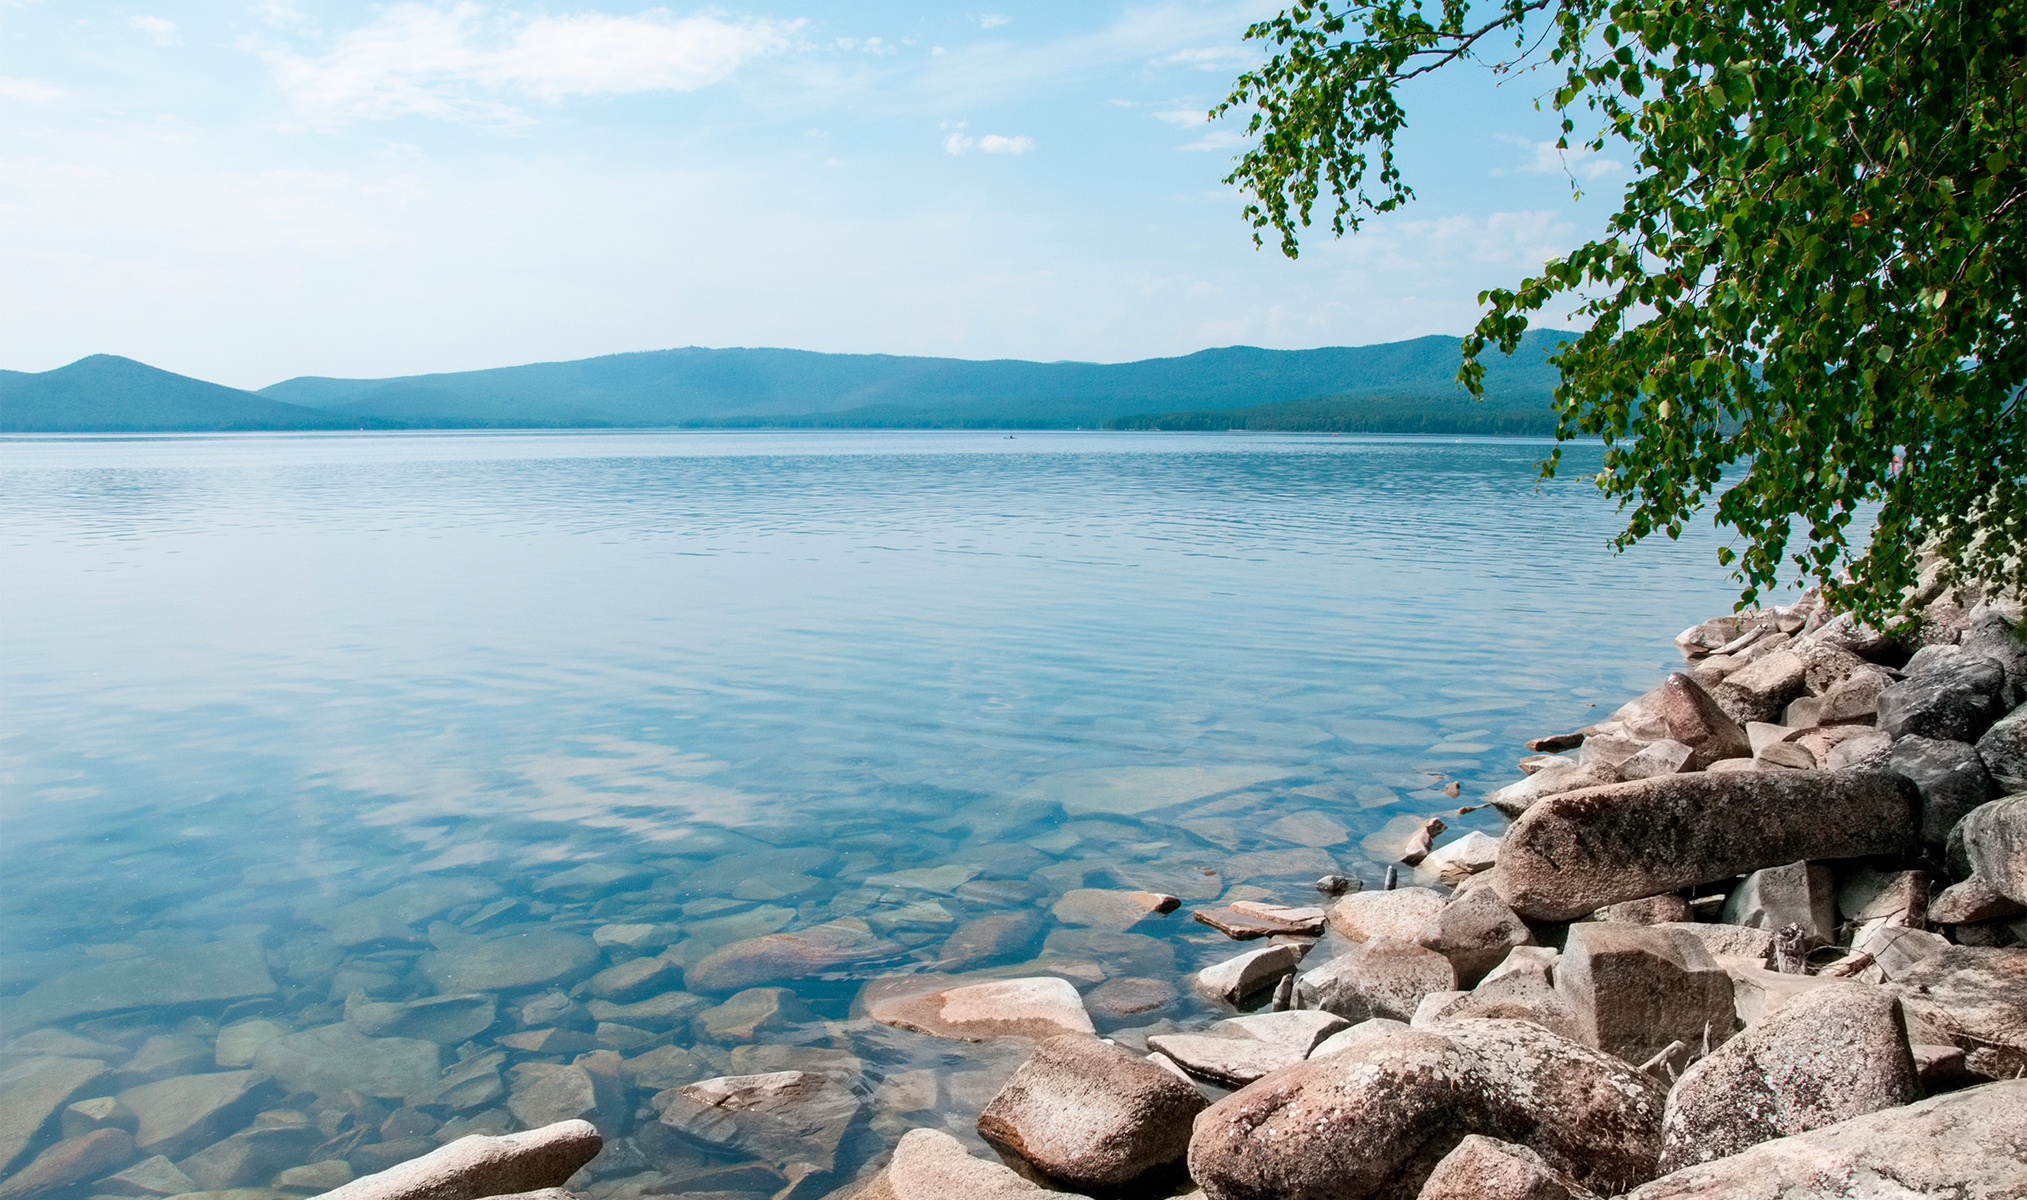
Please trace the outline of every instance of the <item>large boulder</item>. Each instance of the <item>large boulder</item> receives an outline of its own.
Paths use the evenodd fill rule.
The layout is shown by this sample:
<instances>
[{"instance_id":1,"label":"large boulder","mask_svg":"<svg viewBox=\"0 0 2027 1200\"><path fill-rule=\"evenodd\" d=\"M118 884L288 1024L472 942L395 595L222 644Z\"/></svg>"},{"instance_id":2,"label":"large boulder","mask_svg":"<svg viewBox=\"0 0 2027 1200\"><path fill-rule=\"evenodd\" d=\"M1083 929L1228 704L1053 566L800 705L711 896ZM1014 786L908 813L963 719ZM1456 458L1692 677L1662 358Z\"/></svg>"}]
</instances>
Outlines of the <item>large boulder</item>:
<instances>
[{"instance_id":1,"label":"large boulder","mask_svg":"<svg viewBox=\"0 0 2027 1200\"><path fill-rule=\"evenodd\" d=\"M1355 941L1384 936L1412 940L1445 905L1445 896L1431 888L1408 887L1387 891L1358 892L1345 896L1329 909L1328 921L1336 931Z\"/></svg>"},{"instance_id":2,"label":"large boulder","mask_svg":"<svg viewBox=\"0 0 2027 1200\"><path fill-rule=\"evenodd\" d=\"M1651 1177L1658 1157L1663 1093L1654 1082L1622 1062L1521 1021L1472 1020L1432 1030L1398 1030L1279 1071L1219 1101L1198 1118L1189 1151L1190 1173L1209 1200L1412 1200L1436 1165L1470 1133L1523 1145L1587 1188L1609 1194Z\"/></svg>"},{"instance_id":3,"label":"large boulder","mask_svg":"<svg viewBox=\"0 0 2027 1200\"><path fill-rule=\"evenodd\" d=\"M1043 1041L978 1116L979 1135L1003 1152L1019 1157L1043 1176L1080 1190L1116 1191L1140 1179L1171 1170L1188 1152L1192 1122L1208 1103L1198 1089L1170 1071L1095 1038L1068 1034Z\"/></svg>"},{"instance_id":4,"label":"large boulder","mask_svg":"<svg viewBox=\"0 0 2027 1200\"><path fill-rule=\"evenodd\" d=\"M2027 1070L2027 949L1946 946L1914 963L1883 985L1902 999L1913 1042L1953 1045L1965 1051L1968 1072L1989 1079L2010 1079Z\"/></svg>"},{"instance_id":5,"label":"large boulder","mask_svg":"<svg viewBox=\"0 0 2027 1200\"><path fill-rule=\"evenodd\" d=\"M1763 1142L1738 1154L1678 1170L1633 1190L1627 1200L1889 1200L2010 1200L2027 1194L2027 1130L2020 1117L2027 1109L2027 1079L1971 1088L1858 1117L1809 1132Z\"/></svg>"},{"instance_id":6,"label":"large boulder","mask_svg":"<svg viewBox=\"0 0 2027 1200\"><path fill-rule=\"evenodd\" d=\"M1825 985L1810 992L1806 1003L1787 1005L1748 1028L1707 1057L1689 1067L1671 1091L1664 1123L1661 1170L1666 1171L1740 1152L1761 1142L1808 1131L1919 1099L1921 1090L1900 1007L1893 995L1871 985L1846 982Z\"/></svg>"},{"instance_id":7,"label":"large boulder","mask_svg":"<svg viewBox=\"0 0 2027 1200\"><path fill-rule=\"evenodd\" d=\"M604 1142L595 1129L584 1121L572 1121L499 1137L470 1135L432 1152L325 1193L322 1200L476 1200L558 1187L600 1152Z\"/></svg>"},{"instance_id":8,"label":"large boulder","mask_svg":"<svg viewBox=\"0 0 2027 1200\"><path fill-rule=\"evenodd\" d=\"M1297 978L1297 990L1304 1007L1325 1011L1355 1022L1377 1017L1407 1021L1426 995L1455 988L1457 980L1450 960L1438 953L1401 938L1380 936L1355 944L1346 952Z\"/></svg>"},{"instance_id":9,"label":"large boulder","mask_svg":"<svg viewBox=\"0 0 2027 1200\"><path fill-rule=\"evenodd\" d=\"M1913 779L1921 795L1922 813L1919 829L1922 842L1942 844L1957 821L1992 797L1992 780L1978 749L1970 744L1911 735L1897 739L1885 757L1885 768Z\"/></svg>"},{"instance_id":10,"label":"large boulder","mask_svg":"<svg viewBox=\"0 0 2027 1200\"><path fill-rule=\"evenodd\" d=\"M1536 802L1508 831L1491 884L1514 911L1531 920L1575 920L1605 905L1803 859L1828 859L1905 853L1915 848L1919 793L1905 777L1884 773L1795 771L1672 775L1562 794Z\"/></svg>"},{"instance_id":11,"label":"large boulder","mask_svg":"<svg viewBox=\"0 0 2027 1200\"><path fill-rule=\"evenodd\" d=\"M1467 988L1474 986L1506 957L1514 947L1534 944L1533 932L1499 897L1492 888L1480 886L1457 896L1426 924L1416 936L1415 942L1446 957L1456 972L1456 986Z\"/></svg>"},{"instance_id":12,"label":"large boulder","mask_svg":"<svg viewBox=\"0 0 2027 1200\"><path fill-rule=\"evenodd\" d=\"M1965 742L1976 742L2002 714L2000 694L2006 682L2004 668L1992 659L1949 646L1933 646L1923 649L1924 662L1910 664L1909 677L1885 689L1878 698L1877 727L1897 738L1910 735Z\"/></svg>"},{"instance_id":13,"label":"large boulder","mask_svg":"<svg viewBox=\"0 0 2027 1200\"><path fill-rule=\"evenodd\" d=\"M902 1135L887 1166L869 1180L846 1193L850 1200L1061 1200L1086 1200L1073 1194L1043 1189L1001 1164L972 1156L956 1138L940 1130L915 1128Z\"/></svg>"},{"instance_id":14,"label":"large boulder","mask_svg":"<svg viewBox=\"0 0 2027 1200\"><path fill-rule=\"evenodd\" d=\"M1474 1134L1466 1136L1431 1172L1420 1191L1418 1200L1590 1200L1595 1195L1524 1146Z\"/></svg>"},{"instance_id":15,"label":"large boulder","mask_svg":"<svg viewBox=\"0 0 2027 1200\"><path fill-rule=\"evenodd\" d=\"M1998 789L2004 793L2027 792L2027 705L2022 705L1996 722L1977 741L1976 748Z\"/></svg>"},{"instance_id":16,"label":"large boulder","mask_svg":"<svg viewBox=\"0 0 2027 1200\"><path fill-rule=\"evenodd\" d=\"M1553 978L1556 993L1574 1019L1579 1041L1632 1063L1642 1063L1677 1040L1688 1046L1717 1045L1730 1035L1734 1020L1734 983L1697 938L1663 926L1636 926L1607 923L1581 923L1571 926Z\"/></svg>"},{"instance_id":17,"label":"large boulder","mask_svg":"<svg viewBox=\"0 0 2027 1200\"><path fill-rule=\"evenodd\" d=\"M1965 816L1953 840L1961 839L1962 852L1973 876L1983 880L1998 892L2019 903L2027 903L2027 793L1984 804Z\"/></svg>"}]
</instances>

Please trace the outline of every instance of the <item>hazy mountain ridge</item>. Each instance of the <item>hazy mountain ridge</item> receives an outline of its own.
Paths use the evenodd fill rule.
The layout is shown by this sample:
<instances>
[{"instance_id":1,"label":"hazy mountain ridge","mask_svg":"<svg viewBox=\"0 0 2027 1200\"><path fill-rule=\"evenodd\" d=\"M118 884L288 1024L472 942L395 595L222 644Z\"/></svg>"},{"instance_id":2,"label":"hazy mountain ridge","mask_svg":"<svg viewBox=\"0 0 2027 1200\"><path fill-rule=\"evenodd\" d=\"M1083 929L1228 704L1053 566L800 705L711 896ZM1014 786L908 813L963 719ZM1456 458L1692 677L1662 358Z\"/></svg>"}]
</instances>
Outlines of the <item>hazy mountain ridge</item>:
<instances>
[{"instance_id":1,"label":"hazy mountain ridge","mask_svg":"<svg viewBox=\"0 0 2027 1200\"><path fill-rule=\"evenodd\" d=\"M255 429L529 427L1050 427L1207 428L1213 425L1147 425L1149 412L1176 416L1365 397L1355 411L1393 420L1427 409L1470 411L1473 406L1454 384L1459 339L1435 336L1381 345L1289 351L1234 347L1121 364L850 355L774 349L677 349L474 371L372 380L299 377L251 393L195 380L114 356L97 355L44 374L0 372L0 431L23 432ZM1542 360L1565 334L1537 330L1513 358L1488 360L1487 386L1501 409L1545 411L1557 373ZM1308 426L1228 423L1224 428L1292 428Z\"/></svg>"}]
</instances>

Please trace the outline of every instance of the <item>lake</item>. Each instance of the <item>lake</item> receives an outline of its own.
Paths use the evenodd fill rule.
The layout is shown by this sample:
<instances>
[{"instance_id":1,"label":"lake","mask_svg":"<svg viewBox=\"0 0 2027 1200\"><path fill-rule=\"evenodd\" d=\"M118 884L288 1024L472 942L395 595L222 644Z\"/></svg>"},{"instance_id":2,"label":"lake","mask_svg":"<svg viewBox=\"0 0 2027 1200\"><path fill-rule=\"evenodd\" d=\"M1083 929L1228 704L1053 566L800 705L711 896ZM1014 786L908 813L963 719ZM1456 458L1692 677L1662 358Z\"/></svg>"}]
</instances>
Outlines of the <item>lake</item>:
<instances>
[{"instance_id":1,"label":"lake","mask_svg":"<svg viewBox=\"0 0 2027 1200\"><path fill-rule=\"evenodd\" d=\"M0 439L0 811L5 920L0 922L0 1066L41 1080L63 1058L82 1081L59 1098L122 1093L140 1113L140 1154L169 1158L195 1190L286 1185L301 1196L457 1137L591 1111L611 1141L586 1187L602 1200L684 1192L819 1195L919 1124L962 1135L1022 1054L1020 1043L936 1039L866 1019L866 982L915 973L1055 974L1082 991L1100 1029L1125 1041L1214 1014L1186 976L1244 948L1189 916L1219 898L1312 904L1325 871L1378 885L1407 827L1514 780L1523 739L1587 724L1680 665L1671 635L1733 603L1709 530L1613 556L1619 514L1587 481L1600 448L1570 447L1561 480L1537 487L1541 442L1250 434L505 432ZM713 1146L667 1135L653 1097L705 1077L786 1070L828 1075L844 1098L808 1181L758 1141ZM798 964L740 957L751 938L810 930L834 953ZM261 1115L261 1155L206 1150ZM1119 896L1136 889L1180 895L1179 913L1140 913ZM53 1134L0 1143L15 1170ZM1455 832L1501 827L1487 809L1450 821Z\"/></svg>"}]
</instances>

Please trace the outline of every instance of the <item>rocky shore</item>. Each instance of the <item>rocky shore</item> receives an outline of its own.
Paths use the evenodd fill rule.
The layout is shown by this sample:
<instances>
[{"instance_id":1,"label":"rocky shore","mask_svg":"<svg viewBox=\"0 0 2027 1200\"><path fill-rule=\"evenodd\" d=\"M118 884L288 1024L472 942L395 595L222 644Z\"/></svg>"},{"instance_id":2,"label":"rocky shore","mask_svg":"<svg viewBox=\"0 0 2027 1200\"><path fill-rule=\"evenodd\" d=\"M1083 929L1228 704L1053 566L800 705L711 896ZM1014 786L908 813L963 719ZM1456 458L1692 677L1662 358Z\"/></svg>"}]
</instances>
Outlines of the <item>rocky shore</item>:
<instances>
[{"instance_id":1,"label":"rocky shore","mask_svg":"<svg viewBox=\"0 0 2027 1200\"><path fill-rule=\"evenodd\" d=\"M14 997L9 1018L29 1025L0 1076L0 1199L473 1200L506 1195L884 1200L1198 1196L1219 1200L1552 1200L1585 1197L2027 1196L2027 662L2019 602L1928 582L1919 620L1885 633L1803 601L1707 621L1679 635L1685 669L1591 726L1532 741L1519 781L1427 816L1379 880L1324 874L1309 898L1149 871L1097 888L1067 873L1037 898L1059 925L1032 959L1037 919L1019 908L974 917L927 945L903 921L840 916L700 945L669 924L604 921L589 935L532 923L480 936L510 905L473 880L317 917L344 945L388 946L429 919L430 950L406 954L422 997L381 1000L334 974L341 1013L309 1005L283 1020L255 942L214 941L205 996L151 983L172 1004L226 1006L183 1030L125 1035L89 1016L150 969L144 954L78 970ZM686 878L730 872L762 901L816 884L830 851L727 852ZM988 883L1019 900L1021 884L952 863L868 873L864 885L922 911ZM1133 929L1185 920L1225 946L1173 985L1173 952ZM650 873L591 863L544 885L597 907ZM786 981L854 980L844 1019L813 1013ZM1511 823L1458 836L1446 824L1487 804Z\"/></svg>"}]
</instances>

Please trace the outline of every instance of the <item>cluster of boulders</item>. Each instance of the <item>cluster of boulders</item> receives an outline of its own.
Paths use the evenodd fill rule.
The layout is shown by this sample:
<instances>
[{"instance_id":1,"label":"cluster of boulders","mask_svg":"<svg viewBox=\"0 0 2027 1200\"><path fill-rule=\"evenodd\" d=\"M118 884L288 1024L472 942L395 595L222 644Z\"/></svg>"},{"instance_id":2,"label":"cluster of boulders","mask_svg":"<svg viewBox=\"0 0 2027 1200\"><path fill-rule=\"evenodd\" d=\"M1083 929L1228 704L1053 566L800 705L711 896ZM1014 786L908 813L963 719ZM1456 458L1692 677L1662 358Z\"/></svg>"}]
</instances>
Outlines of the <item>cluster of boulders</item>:
<instances>
[{"instance_id":1,"label":"cluster of boulders","mask_svg":"<svg viewBox=\"0 0 2027 1200\"><path fill-rule=\"evenodd\" d=\"M2018 606L1935 589L1922 621L1885 635L1816 602L1707 621L1678 637L1691 666L1590 728L1533 743L1525 780L1489 798L1514 821L1502 838L1476 833L1439 845L1433 820L1403 849L1425 885L1363 891L1338 878L1318 887L1346 893L1322 910L1257 905L1198 917L1234 936L1269 940L1197 974L1199 992L1257 1012L1144 1038L1145 1054L1080 1028L1066 987L1051 1018L1063 1031L1042 1041L977 1123L1008 1169L969 1156L945 1133L910 1133L884 1170L841 1196L1025 1195L1040 1187L1092 1195L1164 1195L1190 1185L1215 1200L1394 1198L1913 1196L2027 1196L2027 767L2027 659ZM965 1007L962 988L907 999L915 1009Z\"/></svg>"}]
</instances>

